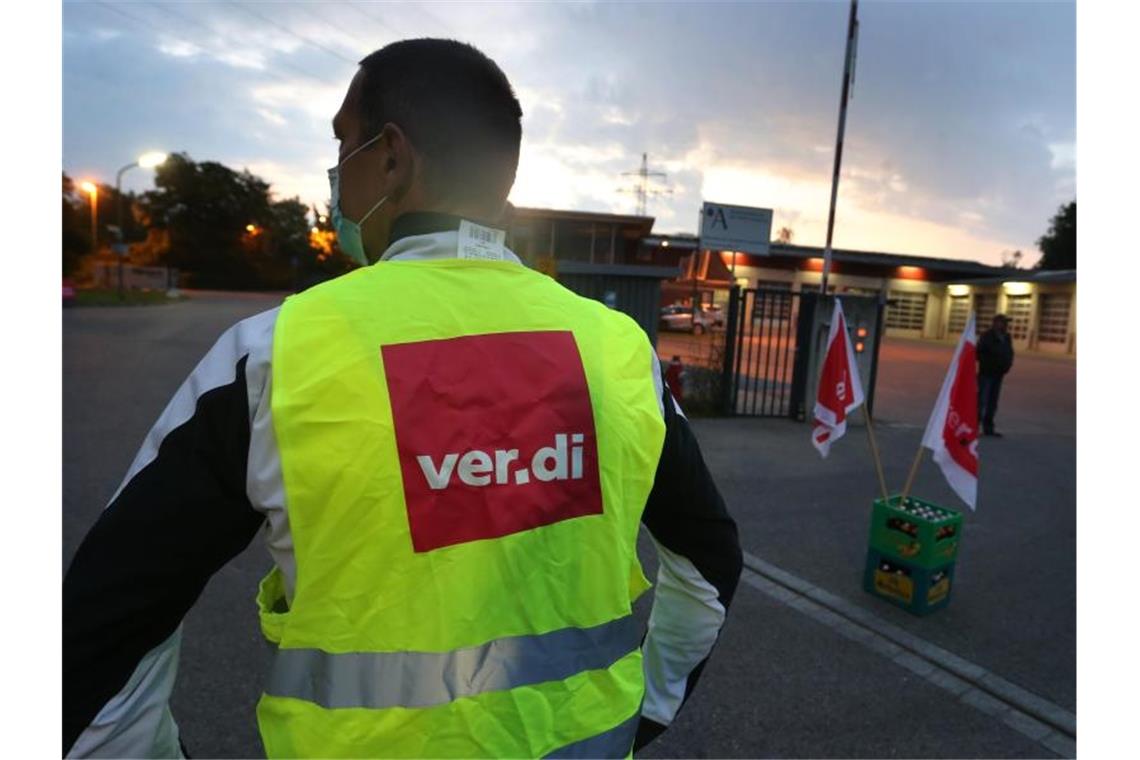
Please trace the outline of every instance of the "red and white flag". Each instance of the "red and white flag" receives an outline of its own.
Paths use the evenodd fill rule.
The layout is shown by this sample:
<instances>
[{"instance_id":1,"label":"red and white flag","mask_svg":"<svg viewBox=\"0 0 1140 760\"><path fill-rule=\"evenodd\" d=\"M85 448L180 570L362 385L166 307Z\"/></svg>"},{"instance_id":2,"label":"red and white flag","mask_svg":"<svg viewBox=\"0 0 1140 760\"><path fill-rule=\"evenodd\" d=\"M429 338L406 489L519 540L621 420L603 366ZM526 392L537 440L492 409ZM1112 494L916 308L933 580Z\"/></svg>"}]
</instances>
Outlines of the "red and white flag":
<instances>
[{"instance_id":1,"label":"red and white flag","mask_svg":"<svg viewBox=\"0 0 1140 760\"><path fill-rule=\"evenodd\" d=\"M820 375L813 415L812 443L824 459L828 455L831 443L846 434L846 416L864 402L864 395L853 350L848 334L840 300L836 297L827 343L827 351Z\"/></svg>"},{"instance_id":2,"label":"red and white flag","mask_svg":"<svg viewBox=\"0 0 1140 760\"><path fill-rule=\"evenodd\" d=\"M976 340L975 318L972 312L959 341L923 438L922 444L933 452L932 458L940 467L950 486L972 509L976 508L978 468L978 395L976 371Z\"/></svg>"}]
</instances>

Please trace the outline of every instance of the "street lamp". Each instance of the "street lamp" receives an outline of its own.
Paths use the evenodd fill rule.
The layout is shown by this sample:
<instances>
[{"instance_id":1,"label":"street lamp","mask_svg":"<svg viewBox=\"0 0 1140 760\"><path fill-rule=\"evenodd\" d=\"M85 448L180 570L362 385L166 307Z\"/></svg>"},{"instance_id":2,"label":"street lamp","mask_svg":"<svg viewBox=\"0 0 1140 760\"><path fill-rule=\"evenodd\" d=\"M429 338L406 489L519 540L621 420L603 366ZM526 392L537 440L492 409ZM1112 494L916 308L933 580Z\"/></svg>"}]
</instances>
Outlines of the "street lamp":
<instances>
[{"instance_id":1,"label":"street lamp","mask_svg":"<svg viewBox=\"0 0 1140 760\"><path fill-rule=\"evenodd\" d=\"M97 254L97 205L98 189L97 185L90 181L83 181L80 186L82 190L88 193L90 197L91 213L92 254Z\"/></svg>"},{"instance_id":2,"label":"street lamp","mask_svg":"<svg viewBox=\"0 0 1140 760\"><path fill-rule=\"evenodd\" d=\"M120 245L125 245L125 231L123 225L123 212L121 188L122 175L129 170L136 167L153 168L163 163L167 159L167 154L162 152L149 152L143 154L136 160L120 168L116 175L117 218L118 224ZM123 284L123 264L124 252L121 248L118 253L118 291L120 300L124 299ZM168 291L170 286L170 269L168 261L167 266L168 284Z\"/></svg>"}]
</instances>

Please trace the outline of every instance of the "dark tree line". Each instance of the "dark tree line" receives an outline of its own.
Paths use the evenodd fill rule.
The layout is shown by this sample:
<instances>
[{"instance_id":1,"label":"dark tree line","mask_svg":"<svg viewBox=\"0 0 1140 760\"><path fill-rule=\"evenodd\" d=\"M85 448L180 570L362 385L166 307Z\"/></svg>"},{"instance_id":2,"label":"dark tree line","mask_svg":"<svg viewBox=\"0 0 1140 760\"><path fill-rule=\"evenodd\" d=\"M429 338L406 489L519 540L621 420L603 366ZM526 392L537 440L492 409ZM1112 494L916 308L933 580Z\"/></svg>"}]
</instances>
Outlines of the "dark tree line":
<instances>
[{"instance_id":1,"label":"dark tree line","mask_svg":"<svg viewBox=\"0 0 1140 760\"><path fill-rule=\"evenodd\" d=\"M124 194L124 241L129 244L131 264L171 266L184 273L183 284L193 287L244 289L301 289L315 281L339 275L354 266L336 247L326 221L315 224L309 218L310 209L297 199L273 200L268 183L247 171L235 171L218 162L194 162L186 153L173 154L155 170L155 189L137 196ZM65 276L75 272L83 256L91 251L89 198L64 174L63 265ZM100 257L111 256L107 246L119 239L114 230L116 201L113 188L100 187L98 207Z\"/></svg>"},{"instance_id":2,"label":"dark tree line","mask_svg":"<svg viewBox=\"0 0 1140 760\"><path fill-rule=\"evenodd\" d=\"M1076 228L1077 222L1076 200L1064 205L1062 205L1052 219L1047 233L1037 240L1037 245L1043 256L1037 264L1037 268L1049 270L1076 270L1077 246Z\"/></svg>"}]
</instances>

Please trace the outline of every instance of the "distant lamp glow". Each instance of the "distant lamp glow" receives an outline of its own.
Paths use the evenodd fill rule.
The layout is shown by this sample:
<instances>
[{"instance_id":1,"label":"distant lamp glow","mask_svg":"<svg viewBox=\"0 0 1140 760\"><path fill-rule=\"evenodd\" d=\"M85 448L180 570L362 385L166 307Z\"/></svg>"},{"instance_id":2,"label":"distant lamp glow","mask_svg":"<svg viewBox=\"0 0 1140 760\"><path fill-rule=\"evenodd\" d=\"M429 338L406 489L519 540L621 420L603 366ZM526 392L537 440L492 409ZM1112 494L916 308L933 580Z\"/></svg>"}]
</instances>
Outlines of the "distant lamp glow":
<instances>
[{"instance_id":1,"label":"distant lamp glow","mask_svg":"<svg viewBox=\"0 0 1140 760\"><path fill-rule=\"evenodd\" d=\"M327 217L324 215L320 215L318 218L319 223L323 224L327 222Z\"/></svg>"},{"instance_id":2,"label":"distant lamp glow","mask_svg":"<svg viewBox=\"0 0 1140 760\"><path fill-rule=\"evenodd\" d=\"M149 152L140 156L137 163L141 168L153 168L165 162L168 156L165 152Z\"/></svg>"},{"instance_id":3,"label":"distant lamp glow","mask_svg":"<svg viewBox=\"0 0 1140 760\"><path fill-rule=\"evenodd\" d=\"M854 349L856 353L861 353L865 350L865 345L863 341L856 341Z\"/></svg>"},{"instance_id":4,"label":"distant lamp glow","mask_svg":"<svg viewBox=\"0 0 1140 760\"><path fill-rule=\"evenodd\" d=\"M252 224L247 224L245 230L250 233L254 233L258 230L257 229L256 225Z\"/></svg>"},{"instance_id":5,"label":"distant lamp glow","mask_svg":"<svg viewBox=\"0 0 1140 760\"><path fill-rule=\"evenodd\" d=\"M311 228L311 233L316 234L320 232L320 231L319 227L315 226Z\"/></svg>"},{"instance_id":6,"label":"distant lamp glow","mask_svg":"<svg viewBox=\"0 0 1140 760\"><path fill-rule=\"evenodd\" d=\"M962 284L952 284L947 286L947 289L950 296L955 297L967 296L970 292L970 286Z\"/></svg>"},{"instance_id":7,"label":"distant lamp glow","mask_svg":"<svg viewBox=\"0 0 1140 760\"><path fill-rule=\"evenodd\" d=\"M669 243L670 244L668 240L663 240L661 243L661 247L669 247Z\"/></svg>"},{"instance_id":8,"label":"distant lamp glow","mask_svg":"<svg viewBox=\"0 0 1140 760\"><path fill-rule=\"evenodd\" d=\"M861 326L856 329L856 337L861 338L866 338L868 333L867 328Z\"/></svg>"},{"instance_id":9,"label":"distant lamp glow","mask_svg":"<svg viewBox=\"0 0 1140 760\"><path fill-rule=\"evenodd\" d=\"M1031 283L1025 282L1003 282L1003 288L1007 294L1016 296L1023 295L1027 295L1031 293L1032 287Z\"/></svg>"},{"instance_id":10,"label":"distant lamp glow","mask_svg":"<svg viewBox=\"0 0 1140 760\"><path fill-rule=\"evenodd\" d=\"M83 181L80 185L81 189L89 194L93 196L97 195L98 191L97 186L93 183L89 181Z\"/></svg>"}]
</instances>

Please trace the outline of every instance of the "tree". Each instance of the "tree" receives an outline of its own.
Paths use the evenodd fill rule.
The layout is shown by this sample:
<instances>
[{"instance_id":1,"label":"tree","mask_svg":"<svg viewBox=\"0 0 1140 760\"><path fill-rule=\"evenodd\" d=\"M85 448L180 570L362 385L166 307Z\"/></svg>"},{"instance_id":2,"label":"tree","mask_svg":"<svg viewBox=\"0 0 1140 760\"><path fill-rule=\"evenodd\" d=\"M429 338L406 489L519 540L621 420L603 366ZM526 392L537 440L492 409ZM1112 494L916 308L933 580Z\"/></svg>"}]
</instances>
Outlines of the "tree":
<instances>
[{"instance_id":1,"label":"tree","mask_svg":"<svg viewBox=\"0 0 1140 760\"><path fill-rule=\"evenodd\" d=\"M238 172L216 162L194 162L186 153L176 153L156 169L155 188L139 197L123 193L124 238L130 245L130 259L137 264L175 267L185 272L194 287L299 289L307 282L334 277L350 269L349 260L340 253L326 218L323 223L315 213L323 240L314 241L307 208L298 198L273 201L268 183L246 170ZM79 259L91 249L89 206L65 174L63 183L64 273L76 270ZM106 244L117 240L106 225L117 223L117 199L113 188L99 186L99 242Z\"/></svg>"},{"instance_id":2,"label":"tree","mask_svg":"<svg viewBox=\"0 0 1140 760\"><path fill-rule=\"evenodd\" d=\"M776 242L783 244L790 244L794 237L794 232L790 227L784 226L779 229L776 238Z\"/></svg>"},{"instance_id":3,"label":"tree","mask_svg":"<svg viewBox=\"0 0 1140 760\"><path fill-rule=\"evenodd\" d=\"M1002 266L1007 267L1016 268L1020 266L1020 263L1023 257L1023 253L1021 250L1007 251L1002 251Z\"/></svg>"},{"instance_id":4,"label":"tree","mask_svg":"<svg viewBox=\"0 0 1140 760\"><path fill-rule=\"evenodd\" d=\"M1068 204L1062 205L1052 219L1047 233L1037 240L1037 245L1043 254L1036 266L1040 269L1053 270L1075 270L1077 254L1076 215L1076 200Z\"/></svg>"},{"instance_id":5,"label":"tree","mask_svg":"<svg viewBox=\"0 0 1140 760\"><path fill-rule=\"evenodd\" d=\"M67 277L75 275L79 267L80 260L91 248L89 221L84 218L84 207L88 204L83 203L76 192L73 180L65 172L62 176L62 276Z\"/></svg>"},{"instance_id":6,"label":"tree","mask_svg":"<svg viewBox=\"0 0 1140 760\"><path fill-rule=\"evenodd\" d=\"M195 163L185 152L172 155L156 169L154 191L146 193L139 206L149 228L165 229L170 237L164 263L188 272L193 286L200 287L254 288L268 284L261 282L259 268L265 269L265 238L258 238L259 231L271 229L274 219L271 212L268 183L246 171L239 173L217 162Z\"/></svg>"}]
</instances>

